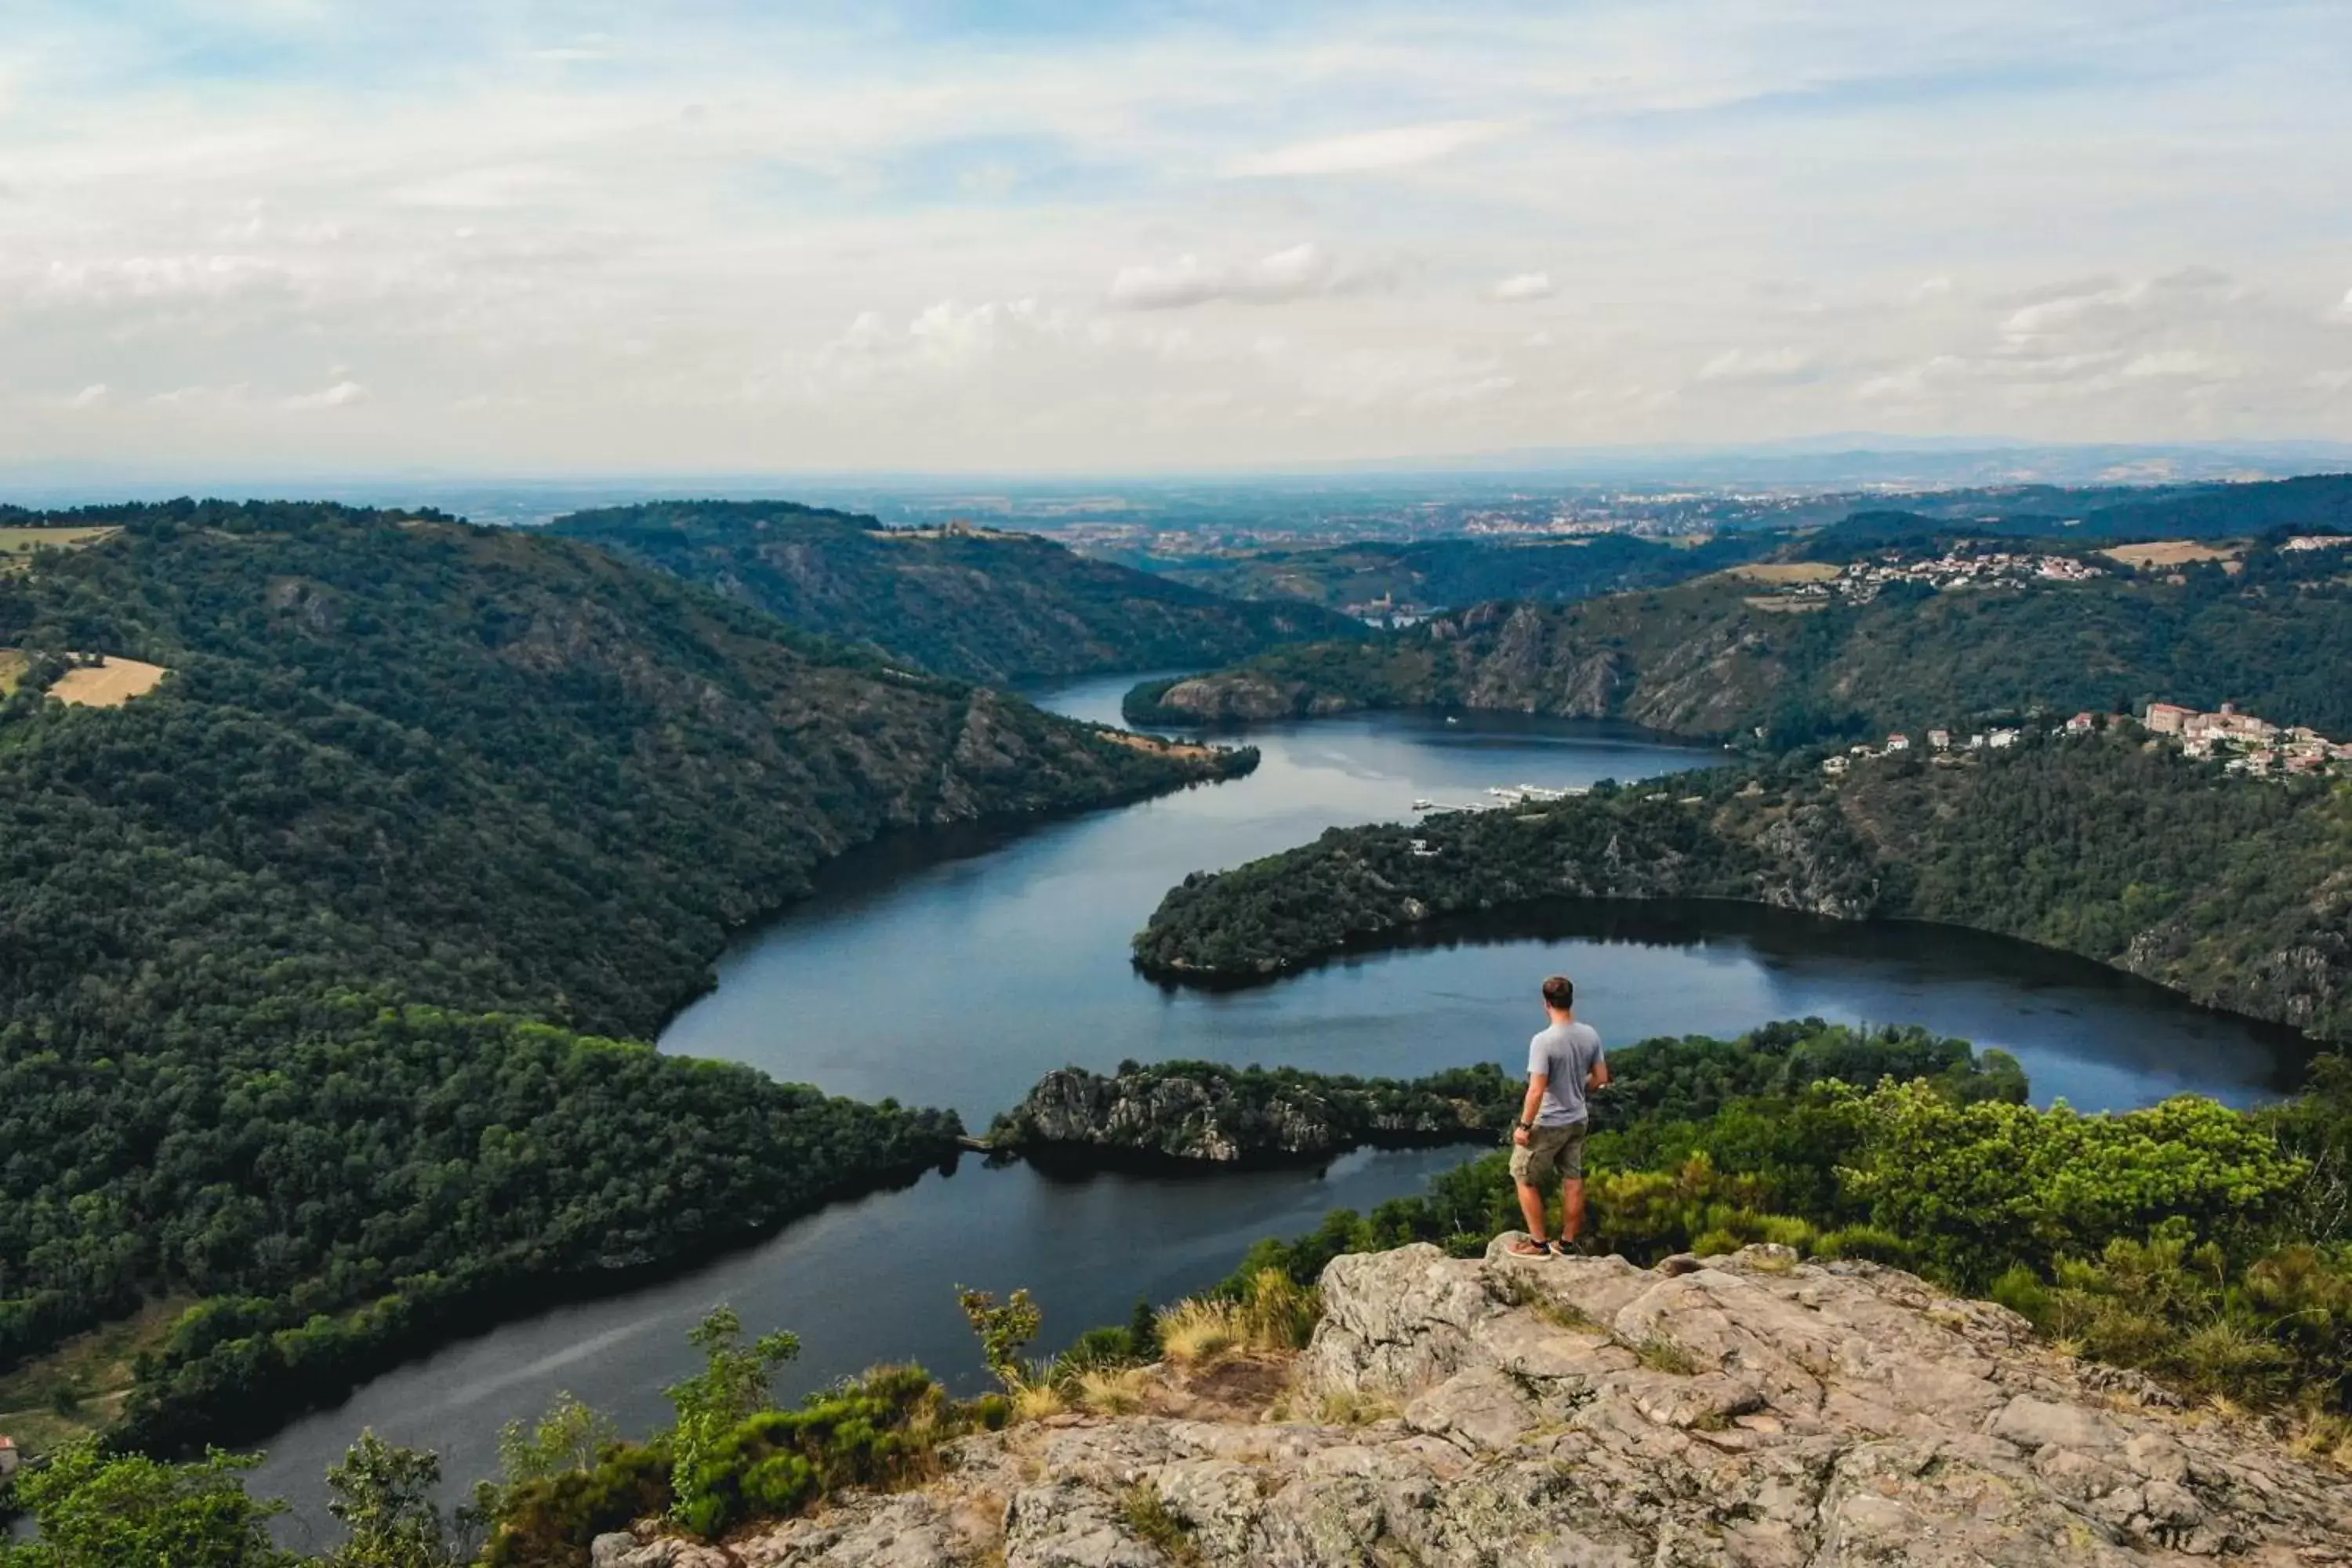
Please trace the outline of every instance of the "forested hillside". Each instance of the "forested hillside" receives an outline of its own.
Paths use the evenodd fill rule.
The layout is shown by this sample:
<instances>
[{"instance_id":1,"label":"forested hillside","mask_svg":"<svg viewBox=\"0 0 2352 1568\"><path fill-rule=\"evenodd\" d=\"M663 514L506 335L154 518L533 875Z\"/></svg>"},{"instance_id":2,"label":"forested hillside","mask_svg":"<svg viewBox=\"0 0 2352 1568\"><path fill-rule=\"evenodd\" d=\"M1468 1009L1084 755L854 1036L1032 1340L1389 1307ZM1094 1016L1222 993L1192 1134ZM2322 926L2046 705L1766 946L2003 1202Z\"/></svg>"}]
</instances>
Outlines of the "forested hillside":
<instances>
[{"instance_id":1,"label":"forested hillside","mask_svg":"<svg viewBox=\"0 0 2352 1568\"><path fill-rule=\"evenodd\" d=\"M1325 547L1266 551L1171 564L1166 574L1202 587L1246 598L1293 597L1336 608L1389 599L1400 606L1458 607L1496 599L1572 600L1636 588L1666 586L1764 556L1790 542L1787 534L1748 530L1699 540L1659 541L1621 532L1531 539L1438 539L1407 542L1363 542Z\"/></svg>"},{"instance_id":2,"label":"forested hillside","mask_svg":"<svg viewBox=\"0 0 2352 1568\"><path fill-rule=\"evenodd\" d=\"M1245 603L1125 567L1087 559L1035 535L965 530L888 530L869 518L781 502L677 501L574 513L551 524L552 530L713 589L815 633L876 648L934 672L973 680L1001 682L1163 667L1218 665L1285 642L1356 636L1362 628L1347 617L1299 603Z\"/></svg>"},{"instance_id":3,"label":"forested hillside","mask_svg":"<svg viewBox=\"0 0 2352 1568\"><path fill-rule=\"evenodd\" d=\"M729 934L796 897L819 861L887 827L1093 805L1246 767L1247 756L1127 745L982 689L898 671L574 542L333 507L180 505L110 511L120 534L0 579L0 646L27 649L27 675L0 713L0 1368L150 1297L204 1300L147 1367L130 1415L136 1434L184 1438L205 1414L265 1423L280 1402L323 1397L369 1361L565 1276L636 1267L748 1233L832 1192L921 1167L952 1146L953 1117L856 1105L593 1036L646 1036L700 988ZM113 709L64 707L39 689L69 650L144 658L172 671L155 691Z\"/></svg>"},{"instance_id":4,"label":"forested hillside","mask_svg":"<svg viewBox=\"0 0 2352 1568\"><path fill-rule=\"evenodd\" d=\"M1127 706L1138 721L1226 721L1376 707L1447 706L1623 720L1691 736L1759 738L1773 750L1832 737L1969 722L2032 710L2132 710L2159 699L2210 709L2229 700L2274 721L2352 736L2352 689L2336 673L2352 662L2352 591L2338 551L2284 552L2265 545L2235 559L2140 570L2093 552L2080 557L2100 574L2085 582L2021 581L1947 590L1897 584L1866 601L1792 598L1759 567L1670 588L1562 605L1486 604L1365 642L1279 649L1215 675L1138 688Z\"/></svg>"},{"instance_id":5,"label":"forested hillside","mask_svg":"<svg viewBox=\"0 0 2352 1568\"><path fill-rule=\"evenodd\" d=\"M2232 778L2122 726L2102 736L2042 742L1946 766L1898 758L1864 763L1834 781L1801 764L1726 769L1537 806L1328 831L1314 843L1171 889L1134 944L1138 963L1159 975L1204 980L1273 975L1339 952L1436 932L1444 918L1562 898L1713 898L1748 900L1840 918L1898 917L1955 923L2022 938L2136 972L2212 1005L2297 1026L2328 1039L2352 1038L2352 795L2324 778L2270 784Z\"/></svg>"}]
</instances>

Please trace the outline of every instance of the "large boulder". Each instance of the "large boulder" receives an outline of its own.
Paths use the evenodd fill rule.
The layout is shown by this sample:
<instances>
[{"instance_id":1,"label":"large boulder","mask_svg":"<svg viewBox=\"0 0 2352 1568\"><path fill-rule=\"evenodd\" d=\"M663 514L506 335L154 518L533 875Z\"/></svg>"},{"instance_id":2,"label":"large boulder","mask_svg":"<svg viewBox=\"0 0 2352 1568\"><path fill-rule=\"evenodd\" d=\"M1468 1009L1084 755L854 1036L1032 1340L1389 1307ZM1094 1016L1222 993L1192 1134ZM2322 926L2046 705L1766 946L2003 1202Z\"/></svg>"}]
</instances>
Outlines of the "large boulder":
<instances>
[{"instance_id":1,"label":"large boulder","mask_svg":"<svg viewBox=\"0 0 2352 1568\"><path fill-rule=\"evenodd\" d=\"M1325 1317L1282 1398L1259 1419L1066 1418L957 1444L943 1479L918 1493L838 1500L821 1514L728 1543L742 1568L898 1568L906 1564L1002 1563L1005 1568L1154 1568L1171 1563L1260 1568L1360 1568L1362 1564L1535 1565L2153 1564L2219 1560L2266 1568L2352 1563L2352 1475L2297 1457L2250 1427L2189 1417L2155 1386L2055 1355L2004 1309L1950 1298L1913 1276L1866 1263L1805 1264L1772 1247L1639 1269L1619 1258L1452 1259L1428 1246L1337 1258L1322 1277ZM639 1538L616 1538L597 1568L700 1568Z\"/></svg>"}]
</instances>

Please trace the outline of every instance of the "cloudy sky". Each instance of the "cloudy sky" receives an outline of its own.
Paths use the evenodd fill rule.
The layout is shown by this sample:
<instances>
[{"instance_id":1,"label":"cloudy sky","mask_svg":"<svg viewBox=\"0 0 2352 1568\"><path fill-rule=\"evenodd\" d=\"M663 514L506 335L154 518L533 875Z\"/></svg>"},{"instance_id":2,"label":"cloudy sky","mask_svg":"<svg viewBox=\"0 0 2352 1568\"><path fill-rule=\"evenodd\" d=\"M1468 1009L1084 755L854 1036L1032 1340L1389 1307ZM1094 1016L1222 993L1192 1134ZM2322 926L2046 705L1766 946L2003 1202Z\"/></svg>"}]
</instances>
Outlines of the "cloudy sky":
<instances>
[{"instance_id":1,"label":"cloudy sky","mask_svg":"<svg viewBox=\"0 0 2352 1568\"><path fill-rule=\"evenodd\" d=\"M2237 1L1559 0L1542 5L1084 0L686 0L659 5L442 0L0 0L0 463L533 472L849 469L1134 470L1651 442L1715 444L1854 429L2079 441L2352 437L2352 5Z\"/></svg>"}]
</instances>

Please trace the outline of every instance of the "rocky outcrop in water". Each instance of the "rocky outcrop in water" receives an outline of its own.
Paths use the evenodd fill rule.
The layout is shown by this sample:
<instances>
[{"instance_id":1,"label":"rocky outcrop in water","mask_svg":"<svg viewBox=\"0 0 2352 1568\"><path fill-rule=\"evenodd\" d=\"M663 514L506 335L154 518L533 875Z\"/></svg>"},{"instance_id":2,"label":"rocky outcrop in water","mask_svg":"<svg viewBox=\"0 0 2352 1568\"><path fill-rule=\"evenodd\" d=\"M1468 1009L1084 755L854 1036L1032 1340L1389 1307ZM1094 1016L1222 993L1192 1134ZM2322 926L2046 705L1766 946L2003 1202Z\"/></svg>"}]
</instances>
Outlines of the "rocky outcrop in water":
<instances>
[{"instance_id":1,"label":"rocky outcrop in water","mask_svg":"<svg viewBox=\"0 0 2352 1568\"><path fill-rule=\"evenodd\" d=\"M1322 1279L1326 1315L1309 1348L1286 1370L1244 1361L1164 1381L1151 1411L1116 1418L1067 1416L960 1443L942 1479L914 1493L837 1500L819 1515L754 1531L719 1549L624 1533L596 1542L594 1568L878 1568L993 1563L1008 1568L1359 1568L1365 1564L1615 1565L2098 1564L2104 1568L2221 1561L2273 1568L2352 1562L2352 1475L2295 1456L2256 1429L2189 1411L2144 1380L2056 1356L2003 1308L1949 1299L1913 1276L1865 1263L1802 1264L1779 1247L1640 1269L1616 1258L1457 1260L1418 1247L1336 1259Z\"/></svg>"},{"instance_id":2,"label":"rocky outcrop in water","mask_svg":"<svg viewBox=\"0 0 2352 1568\"><path fill-rule=\"evenodd\" d=\"M1444 1072L1414 1080L1357 1078L1179 1061L1145 1067L1128 1062L1110 1077L1070 1067L1046 1075L1014 1110L998 1118L989 1135L992 1148L1039 1158L1245 1164L1321 1157L1361 1145L1404 1146L1493 1140L1510 1122L1521 1090L1492 1065Z\"/></svg>"}]
</instances>

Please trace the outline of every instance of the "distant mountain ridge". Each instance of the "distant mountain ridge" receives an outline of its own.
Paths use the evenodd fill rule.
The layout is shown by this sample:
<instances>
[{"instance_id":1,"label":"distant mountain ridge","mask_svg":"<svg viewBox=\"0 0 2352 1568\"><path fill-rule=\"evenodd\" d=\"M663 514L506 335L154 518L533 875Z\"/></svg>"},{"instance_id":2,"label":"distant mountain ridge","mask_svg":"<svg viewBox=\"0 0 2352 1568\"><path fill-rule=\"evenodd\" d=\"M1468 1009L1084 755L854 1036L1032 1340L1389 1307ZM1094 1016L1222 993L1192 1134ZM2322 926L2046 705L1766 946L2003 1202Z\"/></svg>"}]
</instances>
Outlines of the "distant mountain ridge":
<instances>
[{"instance_id":1,"label":"distant mountain ridge","mask_svg":"<svg viewBox=\"0 0 2352 1568\"><path fill-rule=\"evenodd\" d=\"M1741 530L1700 542L1670 542L1619 532L1506 539L1446 538L1409 542L1360 542L1314 548L1260 551L1235 557L1178 563L1164 568L1167 574L1199 586L1244 598L1292 597L1338 608L1390 600L1395 607L1454 608L1494 599L1570 600L1636 588L1664 586L1763 556L1789 542L1786 534Z\"/></svg>"},{"instance_id":2,"label":"distant mountain ridge","mask_svg":"<svg viewBox=\"0 0 2352 1568\"><path fill-rule=\"evenodd\" d=\"M1811 536L1786 562L1745 566L1675 586L1559 604L1485 603L1367 641L1281 648L1216 673L1138 688L1126 705L1134 721L1221 723L1373 708L1444 706L1628 721L1683 735L1759 740L1769 746L2045 709L2138 709L2154 699L2212 707L2231 700L2273 720L2352 737L2352 694L2337 676L2352 660L2352 564L2331 551L2290 552L2262 542L2218 558L2141 570L2092 547L2125 531L2052 542L2000 540L1992 548L2022 554L2058 552L2097 574L2084 582L2051 582L2026 575L1943 590L1897 582L1868 597L1791 595L1792 581L1880 550L1911 561L1983 536L1985 528L1908 513L1865 513ZM2329 531L2352 503L2352 478L2234 488L2237 510L2215 512L2216 498L2198 493L2118 510L2154 524L2200 524L2205 540Z\"/></svg>"},{"instance_id":3,"label":"distant mountain ridge","mask_svg":"<svg viewBox=\"0 0 2352 1568\"><path fill-rule=\"evenodd\" d=\"M1853 551L1928 537L2031 537L2108 542L2170 539L2261 539L2281 532L2319 533L2352 531L2352 474L2329 474L2259 483L2131 490L2080 490L2034 485L2000 498L1997 510L1988 514L1976 496L1908 498L1899 506L1861 509L1810 536L1803 550L1809 559L1836 560Z\"/></svg>"},{"instance_id":4,"label":"distant mountain ridge","mask_svg":"<svg viewBox=\"0 0 2352 1568\"><path fill-rule=\"evenodd\" d=\"M886 651L940 675L1003 683L1172 666L1222 664L1286 643L1360 636L1359 622L1303 602L1240 602L1202 588L1085 557L1038 535L971 529L891 530L870 517L779 501L675 501L577 512L558 520L549 530L717 591L811 632Z\"/></svg>"}]
</instances>

